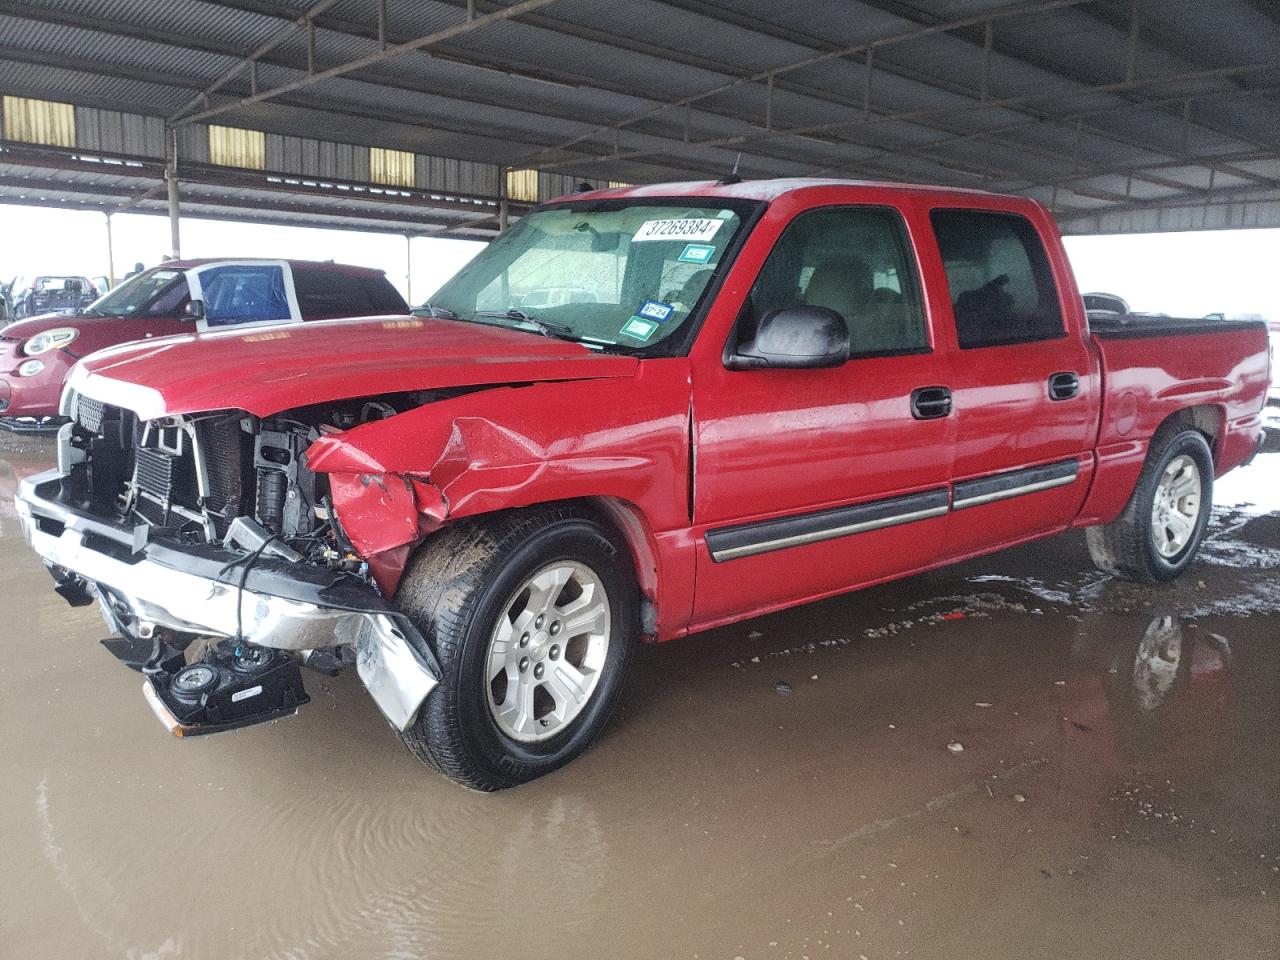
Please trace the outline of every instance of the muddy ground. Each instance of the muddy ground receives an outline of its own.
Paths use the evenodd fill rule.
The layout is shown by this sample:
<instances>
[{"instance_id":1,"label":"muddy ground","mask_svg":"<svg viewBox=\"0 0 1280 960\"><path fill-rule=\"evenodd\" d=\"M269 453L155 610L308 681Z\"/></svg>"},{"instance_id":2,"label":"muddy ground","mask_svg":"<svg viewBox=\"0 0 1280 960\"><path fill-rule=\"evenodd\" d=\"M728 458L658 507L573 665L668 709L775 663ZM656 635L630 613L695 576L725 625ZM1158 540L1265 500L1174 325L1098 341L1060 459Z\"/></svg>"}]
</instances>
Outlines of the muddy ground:
<instances>
[{"instance_id":1,"label":"muddy ground","mask_svg":"<svg viewBox=\"0 0 1280 960\"><path fill-rule=\"evenodd\" d=\"M617 717L594 750L559 774L503 795L474 795L423 770L399 744L354 676L306 678L313 700L294 719L185 743L164 733L142 701L140 680L97 645L105 630L94 608L67 608L21 540L10 500L17 479L50 463L49 441L0 437L0 626L4 655L0 662L0 955L16 958L813 958L1131 958L1239 960L1280 956L1280 442L1219 487L1212 537L1189 576L1159 589L1119 584L1093 571L1078 533L909 580L640 652Z\"/></svg>"}]
</instances>

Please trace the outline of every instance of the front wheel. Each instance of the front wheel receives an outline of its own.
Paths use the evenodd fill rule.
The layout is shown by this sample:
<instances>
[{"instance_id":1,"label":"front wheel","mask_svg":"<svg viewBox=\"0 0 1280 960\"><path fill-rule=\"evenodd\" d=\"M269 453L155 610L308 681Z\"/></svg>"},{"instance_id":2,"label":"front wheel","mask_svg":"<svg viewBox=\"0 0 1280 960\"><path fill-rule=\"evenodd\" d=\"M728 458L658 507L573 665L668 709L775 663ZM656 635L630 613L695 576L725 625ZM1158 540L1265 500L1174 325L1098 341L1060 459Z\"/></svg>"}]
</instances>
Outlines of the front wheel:
<instances>
[{"instance_id":1,"label":"front wheel","mask_svg":"<svg viewBox=\"0 0 1280 960\"><path fill-rule=\"evenodd\" d=\"M442 682L427 698L417 720L401 735L409 749L424 762L467 787L488 792L527 782L563 766L586 749L604 726L614 705L638 630L638 593L629 559L602 524L565 508L547 506L460 522L430 538L408 567L396 601L432 645L442 671Z\"/></svg>"},{"instance_id":2,"label":"front wheel","mask_svg":"<svg viewBox=\"0 0 1280 960\"><path fill-rule=\"evenodd\" d=\"M1196 430L1187 430L1154 439L1135 491L1119 518L1112 523L1085 531L1092 559L1099 568L1128 580L1149 583L1171 580L1189 566L1204 535L1212 506L1213 466L1212 455L1204 436Z\"/></svg>"}]
</instances>

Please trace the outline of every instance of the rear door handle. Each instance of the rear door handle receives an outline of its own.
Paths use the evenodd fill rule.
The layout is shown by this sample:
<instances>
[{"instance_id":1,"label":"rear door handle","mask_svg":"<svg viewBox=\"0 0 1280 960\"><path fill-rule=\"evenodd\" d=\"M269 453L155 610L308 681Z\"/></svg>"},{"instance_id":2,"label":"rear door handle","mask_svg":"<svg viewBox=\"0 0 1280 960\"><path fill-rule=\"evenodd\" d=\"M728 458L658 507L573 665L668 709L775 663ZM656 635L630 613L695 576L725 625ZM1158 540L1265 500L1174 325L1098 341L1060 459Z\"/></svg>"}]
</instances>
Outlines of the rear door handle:
<instances>
[{"instance_id":1,"label":"rear door handle","mask_svg":"<svg viewBox=\"0 0 1280 960\"><path fill-rule=\"evenodd\" d=\"M952 396L949 388L938 386L918 388L911 393L911 412L914 419L921 420L944 418L952 412Z\"/></svg>"},{"instance_id":2,"label":"rear door handle","mask_svg":"<svg viewBox=\"0 0 1280 960\"><path fill-rule=\"evenodd\" d=\"M1075 397L1079 391L1080 383L1078 375L1073 372L1059 372L1050 376L1048 382L1048 388L1050 399L1056 401L1066 400Z\"/></svg>"}]
</instances>

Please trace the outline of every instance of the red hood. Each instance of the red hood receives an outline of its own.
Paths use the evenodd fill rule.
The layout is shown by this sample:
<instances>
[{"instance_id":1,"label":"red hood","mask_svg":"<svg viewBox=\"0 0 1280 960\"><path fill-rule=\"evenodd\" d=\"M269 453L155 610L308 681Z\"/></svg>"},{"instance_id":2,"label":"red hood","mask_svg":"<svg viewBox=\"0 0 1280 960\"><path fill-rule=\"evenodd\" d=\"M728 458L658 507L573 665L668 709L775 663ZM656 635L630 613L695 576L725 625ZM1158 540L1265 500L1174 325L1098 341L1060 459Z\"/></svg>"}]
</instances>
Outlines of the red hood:
<instances>
[{"instance_id":1,"label":"red hood","mask_svg":"<svg viewBox=\"0 0 1280 960\"><path fill-rule=\"evenodd\" d=\"M241 409L262 417L305 405L384 393L504 383L630 376L638 363L635 358L598 353L580 345L523 332L462 322L412 317L385 317L260 327L172 337L108 348L85 358L73 371L68 385L87 396L135 411L142 419L223 409Z\"/></svg>"}]
</instances>

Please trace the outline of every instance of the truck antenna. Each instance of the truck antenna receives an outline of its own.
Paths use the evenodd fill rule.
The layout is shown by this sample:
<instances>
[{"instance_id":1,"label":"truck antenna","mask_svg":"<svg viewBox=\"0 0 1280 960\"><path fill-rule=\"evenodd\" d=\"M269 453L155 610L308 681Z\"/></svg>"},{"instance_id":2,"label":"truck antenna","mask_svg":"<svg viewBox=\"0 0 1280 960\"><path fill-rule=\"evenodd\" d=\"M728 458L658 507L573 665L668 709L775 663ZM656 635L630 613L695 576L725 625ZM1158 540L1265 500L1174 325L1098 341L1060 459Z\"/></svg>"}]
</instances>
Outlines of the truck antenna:
<instances>
[{"instance_id":1,"label":"truck antenna","mask_svg":"<svg viewBox=\"0 0 1280 960\"><path fill-rule=\"evenodd\" d=\"M727 176L716 182L721 185L730 185L742 182L742 178L738 173L739 166L742 154L738 151L731 173Z\"/></svg>"}]
</instances>

